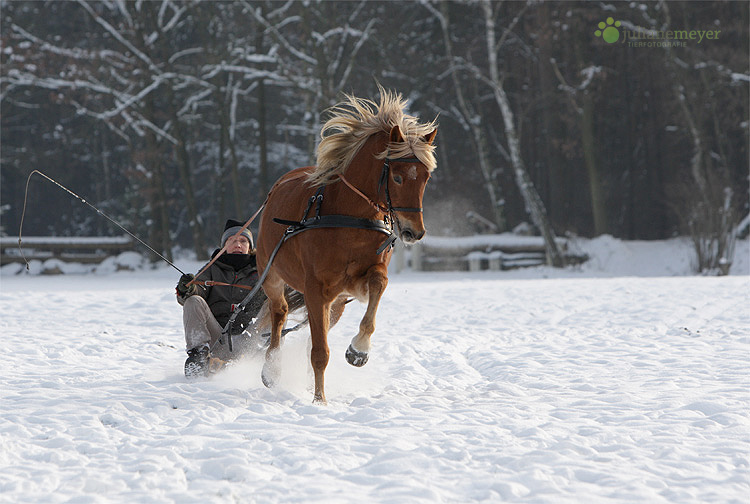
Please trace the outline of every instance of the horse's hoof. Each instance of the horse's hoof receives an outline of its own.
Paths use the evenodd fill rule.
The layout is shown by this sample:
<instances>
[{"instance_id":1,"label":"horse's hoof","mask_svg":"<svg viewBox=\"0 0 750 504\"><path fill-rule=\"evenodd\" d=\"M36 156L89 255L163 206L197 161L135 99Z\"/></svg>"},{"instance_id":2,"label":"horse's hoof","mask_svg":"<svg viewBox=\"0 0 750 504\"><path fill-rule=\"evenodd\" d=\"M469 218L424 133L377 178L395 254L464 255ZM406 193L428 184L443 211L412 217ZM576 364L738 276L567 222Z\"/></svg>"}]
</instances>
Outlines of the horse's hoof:
<instances>
[{"instance_id":1,"label":"horse's hoof","mask_svg":"<svg viewBox=\"0 0 750 504\"><path fill-rule=\"evenodd\" d=\"M362 367L367 363L368 359L368 353L364 352L360 352L354 349L350 344L346 351L346 358L347 362L356 367Z\"/></svg>"},{"instance_id":2,"label":"horse's hoof","mask_svg":"<svg viewBox=\"0 0 750 504\"><path fill-rule=\"evenodd\" d=\"M325 397L324 396L320 396L316 394L313 399L313 403L318 405L327 406L327 401Z\"/></svg>"},{"instance_id":3,"label":"horse's hoof","mask_svg":"<svg viewBox=\"0 0 750 504\"><path fill-rule=\"evenodd\" d=\"M274 388L278 382L280 373L278 369L276 369L272 366L265 364L263 367L261 374L262 383L268 388Z\"/></svg>"},{"instance_id":4,"label":"horse's hoof","mask_svg":"<svg viewBox=\"0 0 750 504\"><path fill-rule=\"evenodd\" d=\"M266 359L262 368L261 377L263 384L268 388L274 388L279 381L281 374L280 352L277 347L276 349L267 351L266 355Z\"/></svg>"},{"instance_id":5,"label":"horse's hoof","mask_svg":"<svg viewBox=\"0 0 750 504\"><path fill-rule=\"evenodd\" d=\"M272 375L264 370L263 370L261 374L262 384L263 382L264 386L270 389L275 387L277 382L277 377Z\"/></svg>"}]
</instances>

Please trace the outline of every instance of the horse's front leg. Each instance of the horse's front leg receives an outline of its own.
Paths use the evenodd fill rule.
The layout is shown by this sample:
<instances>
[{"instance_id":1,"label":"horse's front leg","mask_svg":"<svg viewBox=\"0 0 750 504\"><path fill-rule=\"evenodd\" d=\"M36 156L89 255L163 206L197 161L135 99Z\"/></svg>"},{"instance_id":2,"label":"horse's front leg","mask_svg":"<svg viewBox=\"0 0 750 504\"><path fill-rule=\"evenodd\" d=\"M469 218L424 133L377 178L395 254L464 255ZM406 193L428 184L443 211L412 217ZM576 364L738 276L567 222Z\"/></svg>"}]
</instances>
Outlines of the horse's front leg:
<instances>
[{"instance_id":1,"label":"horse's front leg","mask_svg":"<svg viewBox=\"0 0 750 504\"><path fill-rule=\"evenodd\" d=\"M313 402L327 404L324 389L324 375L329 359L329 349L327 341L327 337L330 321L330 312L331 302L325 299L320 292L320 286L313 288L306 285L305 296L305 302L307 306L312 345L310 354L311 362L314 374L315 388Z\"/></svg>"},{"instance_id":2,"label":"horse's front leg","mask_svg":"<svg viewBox=\"0 0 750 504\"><path fill-rule=\"evenodd\" d=\"M281 333L286 321L288 310L288 304L284 295L284 282L279 280L275 282L267 280L264 284L263 288L269 298L271 319L271 333L269 345L266 354L266 360L263 367L261 375L262 381L266 387L271 388L277 384L281 372L280 367L280 351Z\"/></svg>"},{"instance_id":3,"label":"horse's front leg","mask_svg":"<svg viewBox=\"0 0 750 504\"><path fill-rule=\"evenodd\" d=\"M387 274L387 266L381 263L370 268L367 273L366 279L366 283L368 290L368 303L366 311L360 323L359 332L352 340L346 351L346 358L348 362L354 366L359 367L363 366L367 362L371 345L371 336L375 329L375 317L380 300L387 286L388 281Z\"/></svg>"}]
</instances>

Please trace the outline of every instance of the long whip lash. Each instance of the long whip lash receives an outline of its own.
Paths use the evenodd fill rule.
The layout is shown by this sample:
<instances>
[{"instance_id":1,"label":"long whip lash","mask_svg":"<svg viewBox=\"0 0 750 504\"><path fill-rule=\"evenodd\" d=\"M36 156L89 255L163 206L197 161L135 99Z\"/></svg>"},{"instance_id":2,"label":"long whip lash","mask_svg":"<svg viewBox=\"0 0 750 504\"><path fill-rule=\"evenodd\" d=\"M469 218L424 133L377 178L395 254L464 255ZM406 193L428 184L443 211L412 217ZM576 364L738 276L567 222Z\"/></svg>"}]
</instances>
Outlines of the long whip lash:
<instances>
[{"instance_id":1,"label":"long whip lash","mask_svg":"<svg viewBox=\"0 0 750 504\"><path fill-rule=\"evenodd\" d=\"M183 275L186 274L174 264L137 236L125 228L112 218L72 191L55 180L38 170L33 170L29 175L27 179L25 191L24 201L19 232L18 247L26 266L27 272L30 268L29 263L24 254L21 246L22 242L22 232L26 209L28 194L29 183L33 174L38 174L56 185L97 212L130 236L139 242L164 261Z\"/></svg>"}]
</instances>

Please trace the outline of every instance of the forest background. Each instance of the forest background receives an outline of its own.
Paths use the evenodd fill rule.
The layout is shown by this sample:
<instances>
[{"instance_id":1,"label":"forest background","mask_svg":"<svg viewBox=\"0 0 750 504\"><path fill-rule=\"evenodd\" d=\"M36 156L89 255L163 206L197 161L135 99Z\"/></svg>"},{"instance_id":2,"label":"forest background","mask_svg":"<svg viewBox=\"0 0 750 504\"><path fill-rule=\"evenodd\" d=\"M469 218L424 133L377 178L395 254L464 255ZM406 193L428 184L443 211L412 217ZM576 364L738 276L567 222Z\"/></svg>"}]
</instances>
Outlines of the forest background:
<instances>
[{"instance_id":1,"label":"forest background","mask_svg":"<svg viewBox=\"0 0 750 504\"><path fill-rule=\"evenodd\" d=\"M660 239L682 234L724 234L748 214L750 59L748 33L750 3L742 1L681 2L317 1L5 1L0 2L1 232L15 235L20 222L26 179L35 168L59 180L170 257L177 248L193 249L200 260L214 247L225 218L247 219L261 204L270 185L287 170L312 164L325 111L346 93L376 100L378 83L403 94L410 102L409 112L426 121L438 117L438 167L424 197L428 231L437 236L509 231L522 222L537 222L530 213L537 202L554 233L588 236L608 234L625 239ZM32 180L23 234L63 236L120 235L116 228L66 193L41 179Z\"/></svg>"}]
</instances>

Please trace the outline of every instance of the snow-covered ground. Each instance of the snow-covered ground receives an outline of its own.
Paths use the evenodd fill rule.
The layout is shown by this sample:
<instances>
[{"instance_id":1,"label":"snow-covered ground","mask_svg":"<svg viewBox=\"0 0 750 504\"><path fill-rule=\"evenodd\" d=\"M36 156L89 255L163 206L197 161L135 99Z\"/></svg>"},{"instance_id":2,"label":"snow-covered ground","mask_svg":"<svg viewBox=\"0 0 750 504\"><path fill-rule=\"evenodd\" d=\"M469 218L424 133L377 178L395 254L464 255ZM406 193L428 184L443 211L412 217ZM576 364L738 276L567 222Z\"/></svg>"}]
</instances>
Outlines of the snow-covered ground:
<instances>
[{"instance_id":1,"label":"snow-covered ground","mask_svg":"<svg viewBox=\"0 0 750 504\"><path fill-rule=\"evenodd\" d=\"M0 503L180 502L421 503L449 502L618 503L747 503L750 489L750 256L747 239L739 243L731 277L689 277L689 248L683 242L621 242L607 237L580 244L594 259L576 270L531 269L510 272L393 274L381 305L369 363L361 369L347 365L343 354L365 308L353 303L329 336L332 357L326 376L327 406L313 405L304 331L286 336L283 375L279 388L268 391L260 382L261 356L247 359L211 379L187 382L182 375L181 312L172 292L179 274L169 268L115 273L111 264L96 274L17 275L7 266L0 277L0 327L5 351L0 373ZM179 267L194 271L199 264L182 260Z\"/></svg>"}]
</instances>

